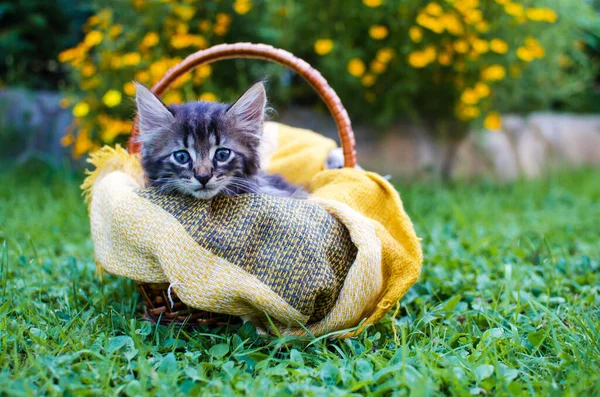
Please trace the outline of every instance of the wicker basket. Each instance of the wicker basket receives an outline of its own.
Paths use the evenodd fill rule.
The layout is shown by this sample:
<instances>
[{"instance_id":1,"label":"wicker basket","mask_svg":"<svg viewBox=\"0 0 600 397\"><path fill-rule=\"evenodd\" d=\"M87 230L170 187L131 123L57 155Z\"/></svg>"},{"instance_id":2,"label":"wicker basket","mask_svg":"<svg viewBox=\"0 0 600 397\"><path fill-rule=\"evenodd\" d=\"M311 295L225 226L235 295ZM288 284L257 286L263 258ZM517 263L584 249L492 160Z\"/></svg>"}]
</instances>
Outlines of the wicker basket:
<instances>
[{"instance_id":1,"label":"wicker basket","mask_svg":"<svg viewBox=\"0 0 600 397\"><path fill-rule=\"evenodd\" d=\"M338 96L319 72L312 67L306 62L296 57L289 52L262 44L238 43L236 44L221 44L192 54L167 72L159 82L155 84L152 90L157 96L161 97L176 79L202 65L225 59L238 58L253 58L271 61L286 66L304 78L315 90L327 106L337 125L340 141L344 156L344 167L352 167L356 166L355 144L354 135L349 117ZM202 324L207 325L213 325L226 324L237 320L229 316L207 312L188 307L182 303L173 292L169 290L169 283L137 283L137 287L144 299L145 309L145 318L165 325L173 322L193 326ZM136 139L139 132L136 115L128 148L130 153L139 153L140 147Z\"/></svg>"}]
</instances>

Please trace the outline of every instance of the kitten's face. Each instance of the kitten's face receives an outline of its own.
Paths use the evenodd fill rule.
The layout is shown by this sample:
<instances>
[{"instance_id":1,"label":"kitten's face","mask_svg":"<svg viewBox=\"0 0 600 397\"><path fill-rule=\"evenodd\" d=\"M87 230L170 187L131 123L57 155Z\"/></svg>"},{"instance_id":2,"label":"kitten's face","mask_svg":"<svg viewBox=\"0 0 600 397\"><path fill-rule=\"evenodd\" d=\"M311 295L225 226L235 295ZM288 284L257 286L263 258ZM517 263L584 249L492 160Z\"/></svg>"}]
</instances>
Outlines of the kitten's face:
<instances>
[{"instance_id":1,"label":"kitten's face","mask_svg":"<svg viewBox=\"0 0 600 397\"><path fill-rule=\"evenodd\" d=\"M142 144L142 164L152 185L168 191L175 191L201 199L209 199L220 193L225 194L233 194L240 190L247 190L251 189L249 179L259 171L259 146L262 132L266 98L263 83L253 85L233 106L207 102L196 102L166 107L148 90L141 85L137 85L137 97L140 131L140 140Z\"/></svg>"}]
</instances>

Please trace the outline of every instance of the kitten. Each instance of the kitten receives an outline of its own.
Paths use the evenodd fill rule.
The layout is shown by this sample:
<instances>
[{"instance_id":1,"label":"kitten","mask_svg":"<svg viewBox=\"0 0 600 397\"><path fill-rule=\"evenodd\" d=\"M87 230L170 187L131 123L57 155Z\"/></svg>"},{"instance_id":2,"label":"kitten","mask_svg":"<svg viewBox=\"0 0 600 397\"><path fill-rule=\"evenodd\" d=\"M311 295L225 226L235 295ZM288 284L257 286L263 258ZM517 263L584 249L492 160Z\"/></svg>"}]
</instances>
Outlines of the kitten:
<instances>
[{"instance_id":1,"label":"kitten","mask_svg":"<svg viewBox=\"0 0 600 397\"><path fill-rule=\"evenodd\" d=\"M200 199L208 200L217 195L235 195L249 193L260 193L284 197L306 198L306 193L299 188L288 183L280 176L266 174L260 168L259 150L262 137L267 101L264 85L260 82L253 85L232 105L200 101L183 104L166 106L152 92L142 85L136 83L136 99L139 121L139 140L141 144L142 164L151 185L167 191L174 191Z\"/></svg>"}]
</instances>

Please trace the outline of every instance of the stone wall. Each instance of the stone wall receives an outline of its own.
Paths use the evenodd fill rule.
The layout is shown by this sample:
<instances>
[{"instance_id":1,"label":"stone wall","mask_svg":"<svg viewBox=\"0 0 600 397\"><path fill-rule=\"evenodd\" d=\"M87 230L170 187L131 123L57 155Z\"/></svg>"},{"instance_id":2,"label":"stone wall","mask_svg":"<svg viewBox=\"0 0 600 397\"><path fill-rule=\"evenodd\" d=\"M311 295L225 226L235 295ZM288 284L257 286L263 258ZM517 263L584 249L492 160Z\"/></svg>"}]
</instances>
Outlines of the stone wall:
<instances>
[{"instance_id":1,"label":"stone wall","mask_svg":"<svg viewBox=\"0 0 600 397\"><path fill-rule=\"evenodd\" d=\"M9 157L19 162L23 162L35 157L54 164L60 164L66 151L60 146L60 139L64 134L66 129L72 121L70 110L61 108L59 104L61 94L54 92L34 92L18 89L2 89L0 93L0 146L0 154L4 157Z\"/></svg>"},{"instance_id":2,"label":"stone wall","mask_svg":"<svg viewBox=\"0 0 600 397\"><path fill-rule=\"evenodd\" d=\"M458 148L453 176L463 178L486 176L502 180L511 180L522 175L534 177L557 167L600 166L600 115L589 116L539 113L524 117L513 115L504 115L502 131L474 131ZM59 142L65 130L72 122L70 111L59 106L60 94L49 92L32 93L24 90L6 89L0 92L0 145L5 134L12 133L13 147L8 150L4 147L0 147L0 153L24 161L34 156L56 164L61 162L65 153ZM439 170L446 148L432 138L428 131L422 126L411 123L399 123L383 131L367 126L355 126L359 162L365 168L399 177L424 177L434 174ZM292 107L282 111L275 120L291 125L310 129L331 137L338 137L334 122L328 115L305 108Z\"/></svg>"},{"instance_id":3,"label":"stone wall","mask_svg":"<svg viewBox=\"0 0 600 397\"><path fill-rule=\"evenodd\" d=\"M485 176L503 180L511 180L521 176L534 177L558 167L600 166L600 115L582 115L539 113L528 116L504 115L502 131L473 131L462 143L458 149L452 176L460 178L469 178ZM446 147L431 138L431 134L422 126L407 122L397 124L383 131L363 126L355 126L359 161L365 168L399 177L420 177L432 175L439 171ZM279 121L296 126L313 129L332 137L336 137L336 128L332 120L325 114L316 115L304 109L291 109L282 113Z\"/></svg>"}]
</instances>

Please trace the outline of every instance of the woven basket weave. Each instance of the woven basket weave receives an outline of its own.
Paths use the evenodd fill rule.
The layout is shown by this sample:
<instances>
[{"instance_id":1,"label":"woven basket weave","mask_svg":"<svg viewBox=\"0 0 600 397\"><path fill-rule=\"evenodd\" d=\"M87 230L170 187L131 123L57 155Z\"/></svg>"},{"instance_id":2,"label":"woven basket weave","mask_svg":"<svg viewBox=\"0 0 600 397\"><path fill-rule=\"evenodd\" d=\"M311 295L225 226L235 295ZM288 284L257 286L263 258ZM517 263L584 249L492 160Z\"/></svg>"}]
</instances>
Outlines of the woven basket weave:
<instances>
[{"instance_id":1,"label":"woven basket weave","mask_svg":"<svg viewBox=\"0 0 600 397\"><path fill-rule=\"evenodd\" d=\"M348 114L336 92L331 88L320 73L306 62L287 51L263 44L241 43L234 44L222 44L191 54L180 63L168 71L162 79L152 87L153 93L159 97L163 95L176 79L202 65L208 64L221 60L235 58L251 58L271 61L287 67L300 75L312 86L322 99L328 108L337 125L340 142L343 151L345 167L352 167L356 165L355 143L354 134ZM144 300L146 319L166 325L174 322L191 326L203 325L216 325L229 323L238 319L227 316L198 310L187 306L181 302L174 292L170 291L168 283L137 283L137 287ZM141 150L136 138L139 133L138 120L136 115L128 148L130 153L137 153Z\"/></svg>"}]
</instances>

